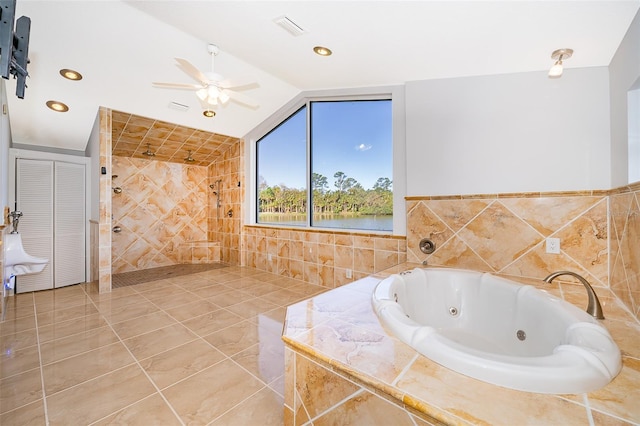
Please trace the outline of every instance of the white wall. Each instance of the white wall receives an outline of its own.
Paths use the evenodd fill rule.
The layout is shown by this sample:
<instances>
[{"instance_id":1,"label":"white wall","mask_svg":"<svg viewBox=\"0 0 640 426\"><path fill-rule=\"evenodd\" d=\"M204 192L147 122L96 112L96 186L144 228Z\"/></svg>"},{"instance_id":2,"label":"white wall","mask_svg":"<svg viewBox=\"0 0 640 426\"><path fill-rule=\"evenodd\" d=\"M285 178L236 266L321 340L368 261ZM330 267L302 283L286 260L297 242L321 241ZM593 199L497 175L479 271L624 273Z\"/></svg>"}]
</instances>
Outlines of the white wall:
<instances>
[{"instance_id":1,"label":"white wall","mask_svg":"<svg viewBox=\"0 0 640 426\"><path fill-rule=\"evenodd\" d=\"M7 104L7 99L5 81L1 79L0 84L0 225L4 225L7 218L4 217L4 207L11 207L12 211L14 206L8 206L8 165L9 151L11 140L10 122L8 112L8 105L5 114L4 109Z\"/></svg>"},{"instance_id":2,"label":"white wall","mask_svg":"<svg viewBox=\"0 0 640 426\"><path fill-rule=\"evenodd\" d=\"M629 183L628 165L631 160L636 166L640 166L640 158L629 158L628 143L627 93L640 76L640 11L634 19L610 64L610 99L611 109L610 113L611 129L611 175L612 187L622 186Z\"/></svg>"},{"instance_id":3,"label":"white wall","mask_svg":"<svg viewBox=\"0 0 640 426\"><path fill-rule=\"evenodd\" d=\"M628 100L627 104L628 110L627 116L628 126L628 179L629 183L640 182L640 87L628 92ZM640 78L636 81L635 86L640 86Z\"/></svg>"},{"instance_id":4,"label":"white wall","mask_svg":"<svg viewBox=\"0 0 640 426\"><path fill-rule=\"evenodd\" d=\"M548 79L546 72L537 72L408 82L406 86L407 192L408 196L605 189L610 189L609 76L607 67L567 69L561 79Z\"/></svg>"}]
</instances>

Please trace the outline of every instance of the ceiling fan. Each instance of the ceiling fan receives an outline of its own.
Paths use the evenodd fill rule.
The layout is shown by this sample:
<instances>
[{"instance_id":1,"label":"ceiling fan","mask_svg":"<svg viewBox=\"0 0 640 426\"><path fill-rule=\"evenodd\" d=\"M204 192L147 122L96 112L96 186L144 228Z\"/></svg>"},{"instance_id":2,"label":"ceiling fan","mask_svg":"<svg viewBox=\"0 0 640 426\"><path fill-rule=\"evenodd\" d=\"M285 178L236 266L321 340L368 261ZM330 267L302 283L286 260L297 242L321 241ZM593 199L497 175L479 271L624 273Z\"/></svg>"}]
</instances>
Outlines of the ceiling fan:
<instances>
[{"instance_id":1,"label":"ceiling fan","mask_svg":"<svg viewBox=\"0 0 640 426\"><path fill-rule=\"evenodd\" d=\"M258 103L250 97L237 91L255 88L259 86L256 82L245 82L225 80L222 76L214 71L214 61L215 57L219 52L219 47L213 44L208 44L207 49L212 61L211 71L202 72L187 60L180 58L175 58L177 67L199 83L197 84L152 82L153 87L172 89L187 90L194 90L202 106L205 110L210 112L213 107L226 104L230 99L250 108L258 108Z\"/></svg>"}]
</instances>

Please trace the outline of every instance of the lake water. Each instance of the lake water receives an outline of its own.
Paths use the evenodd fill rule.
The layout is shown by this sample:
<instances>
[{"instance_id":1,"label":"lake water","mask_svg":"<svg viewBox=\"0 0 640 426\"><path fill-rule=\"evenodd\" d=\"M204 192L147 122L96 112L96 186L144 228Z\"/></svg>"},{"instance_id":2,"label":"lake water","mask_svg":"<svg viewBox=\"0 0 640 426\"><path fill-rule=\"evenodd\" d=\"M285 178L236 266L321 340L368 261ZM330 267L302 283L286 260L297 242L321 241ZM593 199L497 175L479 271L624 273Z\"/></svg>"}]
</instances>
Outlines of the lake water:
<instances>
[{"instance_id":1,"label":"lake water","mask_svg":"<svg viewBox=\"0 0 640 426\"><path fill-rule=\"evenodd\" d=\"M393 226L393 217L390 215L382 215L380 216L361 216L355 217L333 216L325 216L314 218L313 227L328 228L351 229L381 231L391 231ZM295 216L293 215L277 215L259 214L259 223L298 226L306 226L306 216L302 215Z\"/></svg>"}]
</instances>

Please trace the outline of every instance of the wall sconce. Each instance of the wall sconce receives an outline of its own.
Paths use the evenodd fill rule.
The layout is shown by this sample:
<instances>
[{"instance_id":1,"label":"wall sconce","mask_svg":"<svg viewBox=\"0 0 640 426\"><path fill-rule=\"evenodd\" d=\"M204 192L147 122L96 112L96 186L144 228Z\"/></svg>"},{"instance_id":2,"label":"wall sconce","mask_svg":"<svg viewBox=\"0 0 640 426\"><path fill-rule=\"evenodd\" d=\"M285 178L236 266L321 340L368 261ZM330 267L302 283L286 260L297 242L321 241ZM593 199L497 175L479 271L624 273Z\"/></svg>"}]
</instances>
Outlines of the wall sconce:
<instances>
[{"instance_id":1,"label":"wall sconce","mask_svg":"<svg viewBox=\"0 0 640 426\"><path fill-rule=\"evenodd\" d=\"M556 61L549 71L548 76L551 78L557 78L561 76L563 72L563 59L567 59L571 57L573 53L573 49L566 48L564 49L559 49L554 51L551 56L552 59L556 60Z\"/></svg>"}]
</instances>

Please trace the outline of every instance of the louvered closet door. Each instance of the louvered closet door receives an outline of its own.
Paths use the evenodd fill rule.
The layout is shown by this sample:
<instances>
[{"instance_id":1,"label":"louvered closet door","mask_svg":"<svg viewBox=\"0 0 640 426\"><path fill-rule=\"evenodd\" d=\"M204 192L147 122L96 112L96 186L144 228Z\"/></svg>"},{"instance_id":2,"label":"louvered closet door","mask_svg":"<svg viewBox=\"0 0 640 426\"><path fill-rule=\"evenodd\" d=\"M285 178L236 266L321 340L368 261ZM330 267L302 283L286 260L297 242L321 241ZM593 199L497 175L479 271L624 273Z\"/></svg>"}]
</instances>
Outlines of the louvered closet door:
<instances>
[{"instance_id":1,"label":"louvered closet door","mask_svg":"<svg viewBox=\"0 0 640 426\"><path fill-rule=\"evenodd\" d=\"M49 289L53 288L53 162L44 160L16 159L16 208L24 214L20 219L18 230L21 235L25 252L33 256L49 259L49 262L41 273L17 277L16 291L20 293L37 290Z\"/></svg>"},{"instance_id":2,"label":"louvered closet door","mask_svg":"<svg viewBox=\"0 0 640 426\"><path fill-rule=\"evenodd\" d=\"M85 282L85 166L80 164L67 163L55 161L54 222L54 288Z\"/></svg>"}]
</instances>

